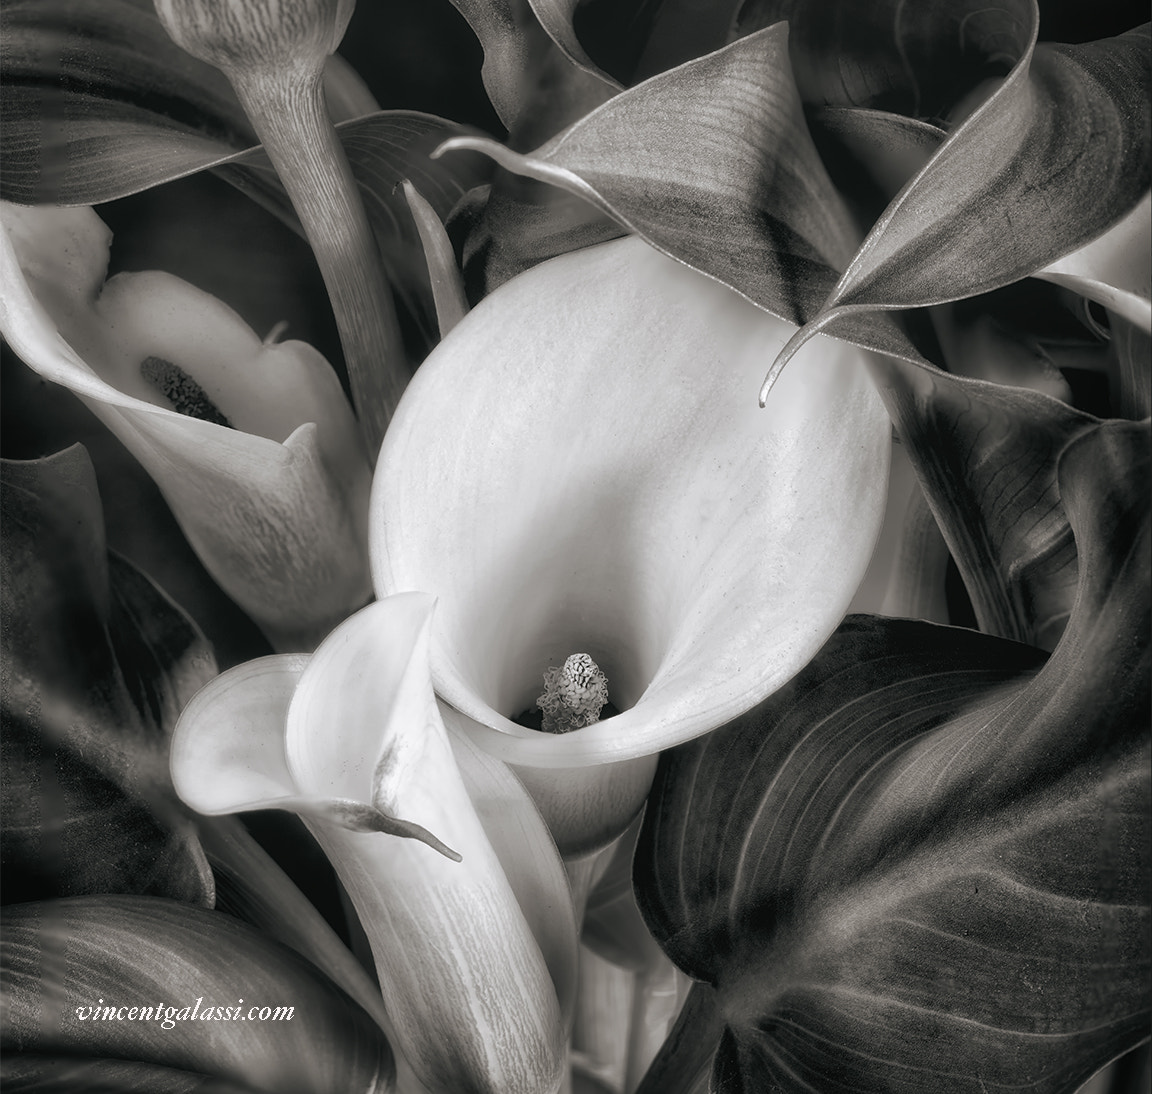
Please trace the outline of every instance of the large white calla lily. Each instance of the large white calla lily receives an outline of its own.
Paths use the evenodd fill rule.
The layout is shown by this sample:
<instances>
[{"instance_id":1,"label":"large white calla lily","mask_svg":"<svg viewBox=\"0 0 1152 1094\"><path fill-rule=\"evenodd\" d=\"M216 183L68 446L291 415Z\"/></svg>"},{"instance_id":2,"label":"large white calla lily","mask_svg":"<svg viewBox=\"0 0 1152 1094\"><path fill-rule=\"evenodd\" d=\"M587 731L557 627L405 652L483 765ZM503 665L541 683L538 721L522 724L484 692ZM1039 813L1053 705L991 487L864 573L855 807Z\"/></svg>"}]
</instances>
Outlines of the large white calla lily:
<instances>
[{"instance_id":1,"label":"large white calla lily","mask_svg":"<svg viewBox=\"0 0 1152 1094\"><path fill-rule=\"evenodd\" d=\"M643 801L658 751L722 725L772 692L806 663L838 624L868 564L884 512L890 424L856 348L821 337L784 374L763 411L756 404L762 371L796 329L632 237L554 259L507 283L474 309L425 361L403 399L383 445L373 486L370 541L377 594L422 588L440 601L432 639L432 672L438 695L468 717L471 735L484 749L514 765L536 797L564 853L584 852L620 832ZM563 735L541 733L512 720L535 704L545 672L576 653L587 653L605 673L616 715Z\"/></svg>"},{"instance_id":2,"label":"large white calla lily","mask_svg":"<svg viewBox=\"0 0 1152 1094\"><path fill-rule=\"evenodd\" d=\"M311 656L279 655L246 663L221 675L200 691L181 715L172 744L172 773L177 792L192 807L208 815L272 807L298 811L317 838L351 897L371 944L397 1047L418 1078L432 1093L547 1094L559 1087L575 991L576 929L571 897L561 860L539 814L513 774L458 733L446 730L431 685L427 658L432 599L415 593L374 602L338 627Z\"/></svg>"},{"instance_id":3,"label":"large white calla lily","mask_svg":"<svg viewBox=\"0 0 1152 1094\"><path fill-rule=\"evenodd\" d=\"M250 614L279 649L311 649L332 627L369 599L366 517L371 470L352 411L327 360L303 342L264 343L229 306L176 277L160 272L121 273L105 282L111 234L90 208L20 207L3 202L0 236L0 332L20 357L39 374L74 391L116 435L155 480L197 554L222 588Z\"/></svg>"}]
</instances>

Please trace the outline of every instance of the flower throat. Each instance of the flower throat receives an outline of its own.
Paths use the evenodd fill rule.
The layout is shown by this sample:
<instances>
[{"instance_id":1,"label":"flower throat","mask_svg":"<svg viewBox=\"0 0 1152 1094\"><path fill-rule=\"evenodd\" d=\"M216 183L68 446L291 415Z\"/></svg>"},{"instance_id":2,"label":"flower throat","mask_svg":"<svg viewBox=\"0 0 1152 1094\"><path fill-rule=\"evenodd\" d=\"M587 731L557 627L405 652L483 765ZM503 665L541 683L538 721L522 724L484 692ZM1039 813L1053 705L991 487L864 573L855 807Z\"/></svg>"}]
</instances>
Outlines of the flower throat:
<instances>
[{"instance_id":1,"label":"flower throat","mask_svg":"<svg viewBox=\"0 0 1152 1094\"><path fill-rule=\"evenodd\" d=\"M593 724L603 716L610 717L620 712L608 701L608 688L606 676L587 653L577 653L569 656L561 667L548 667L544 673L544 692L536 699L537 707L512 719L519 724L548 733L563 734Z\"/></svg>"}]
</instances>

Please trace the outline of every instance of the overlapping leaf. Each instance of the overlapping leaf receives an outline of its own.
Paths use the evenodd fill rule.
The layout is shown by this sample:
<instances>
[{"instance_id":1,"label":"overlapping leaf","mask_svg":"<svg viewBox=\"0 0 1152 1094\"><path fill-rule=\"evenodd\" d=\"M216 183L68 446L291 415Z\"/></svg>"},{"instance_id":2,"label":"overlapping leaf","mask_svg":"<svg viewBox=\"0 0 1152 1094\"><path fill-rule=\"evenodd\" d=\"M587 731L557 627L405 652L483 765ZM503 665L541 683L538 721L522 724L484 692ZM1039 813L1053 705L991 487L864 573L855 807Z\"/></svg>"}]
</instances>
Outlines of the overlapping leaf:
<instances>
[{"instance_id":1,"label":"overlapping leaf","mask_svg":"<svg viewBox=\"0 0 1152 1094\"><path fill-rule=\"evenodd\" d=\"M128 562L107 554L93 470L79 446L50 458L24 463L5 461L3 481L3 564L4 859L11 869L7 900L83 892L147 892L211 904L213 881L189 818L172 793L167 771L167 737L184 702L215 672L215 663L202 635L176 605Z\"/></svg>"},{"instance_id":2,"label":"overlapping leaf","mask_svg":"<svg viewBox=\"0 0 1152 1094\"><path fill-rule=\"evenodd\" d=\"M158 898L105 896L26 904L6 910L0 984L5 1004L0 1024L0 1043L5 1049L51 1055L114 1056L214 1075L275 1094L325 1094L338 1089L378 1094L391 1089L394 1070L390 1045L368 1016L348 997L300 956L230 917ZM147 1018L129 1011L161 1007L164 1014ZM270 1017L276 1008L291 1008L291 1016ZM105 1017L104 1006L113 1007L118 1020Z\"/></svg>"},{"instance_id":3,"label":"overlapping leaf","mask_svg":"<svg viewBox=\"0 0 1152 1094\"><path fill-rule=\"evenodd\" d=\"M623 92L526 157L493 142L467 137L450 140L443 150L472 148L487 152L504 168L559 186L589 202L661 250L729 286L773 314L800 324L815 316L855 249L858 237L845 203L833 186L809 136L788 63L786 26L779 24ZM882 316L849 316L833 329L839 337L914 360L922 360L896 325Z\"/></svg>"},{"instance_id":4,"label":"overlapping leaf","mask_svg":"<svg viewBox=\"0 0 1152 1094\"><path fill-rule=\"evenodd\" d=\"M861 246L809 332L858 309L918 307L987 292L1038 271L1101 234L1135 207L1152 179L1149 30L1147 25L1117 37L1079 45L1040 44L1026 51L996 91L966 119L890 205ZM788 358L793 345L773 367L771 378Z\"/></svg>"},{"instance_id":5,"label":"overlapping leaf","mask_svg":"<svg viewBox=\"0 0 1152 1094\"><path fill-rule=\"evenodd\" d=\"M872 369L892 418L968 590L981 630L1051 649L1063 630L1077 590L1077 547L1059 495L1055 459L1069 440L1093 426L1096 419L1042 393L877 359Z\"/></svg>"},{"instance_id":6,"label":"overlapping leaf","mask_svg":"<svg viewBox=\"0 0 1152 1094\"><path fill-rule=\"evenodd\" d=\"M15 0L5 6L0 52L3 62L3 196L9 201L94 203L185 174L258 141L224 76L177 47L158 22L151 0Z\"/></svg>"},{"instance_id":7,"label":"overlapping leaf","mask_svg":"<svg viewBox=\"0 0 1152 1094\"><path fill-rule=\"evenodd\" d=\"M1060 463L1060 490L1082 552L1079 598L1068 631L1047 664L1037 651L968 631L853 616L807 669L750 716L665 757L649 804L634 874L646 918L667 952L687 972L714 985L728 1027L718 1043L712 1088L737 1091L1072 1091L1101 1065L1145 1036L1148 1021L1149 919L1149 606L1148 424L1109 423L1070 444Z\"/></svg>"}]
</instances>

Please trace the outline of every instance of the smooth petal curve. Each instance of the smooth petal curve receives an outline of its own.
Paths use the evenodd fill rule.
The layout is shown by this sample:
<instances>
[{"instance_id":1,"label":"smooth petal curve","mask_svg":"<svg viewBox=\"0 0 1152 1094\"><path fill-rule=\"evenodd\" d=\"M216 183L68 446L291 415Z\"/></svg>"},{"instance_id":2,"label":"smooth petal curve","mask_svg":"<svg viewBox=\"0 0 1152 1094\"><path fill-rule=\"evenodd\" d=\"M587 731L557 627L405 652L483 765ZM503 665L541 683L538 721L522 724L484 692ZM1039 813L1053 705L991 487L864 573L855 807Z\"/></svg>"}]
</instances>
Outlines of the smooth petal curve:
<instances>
[{"instance_id":1,"label":"smooth petal curve","mask_svg":"<svg viewBox=\"0 0 1152 1094\"><path fill-rule=\"evenodd\" d=\"M8 234L0 231L0 329L15 352L39 374L74 391L117 436L155 479L194 549L222 588L248 612L280 648L307 648L368 597L361 497L367 489L367 462L348 449L350 410L346 422L321 411L318 424L305 421L288 436L272 439L187 416L124 392L102 378L63 336L56 319L32 291ZM62 255L33 253L22 258L34 280L75 297L99 285L103 267L98 255L66 261ZM104 353L99 321L66 321L76 339L94 338L88 348ZM86 247L92 242L86 227L73 236ZM331 408L339 385L318 400ZM60 271L61 282L52 282L49 275Z\"/></svg>"},{"instance_id":2,"label":"smooth petal curve","mask_svg":"<svg viewBox=\"0 0 1152 1094\"><path fill-rule=\"evenodd\" d=\"M465 717L441 703L440 709L467 792L544 958L552 978L565 1024L571 1020L576 997L578 928L572 894L565 868L549 829L525 787L508 766L477 747L461 722Z\"/></svg>"},{"instance_id":3,"label":"smooth petal curve","mask_svg":"<svg viewBox=\"0 0 1152 1094\"><path fill-rule=\"evenodd\" d=\"M808 377L798 377L760 414L751 395L756 370L793 329L632 238L553 260L509 283L471 313L421 368L383 446L372 502L374 578L380 593L424 587L441 600L432 639L432 669L439 695L484 726L475 733L483 748L515 764L544 767L579 766L643 756L703 733L752 705L803 665L835 627L865 569L883 511L890 427L854 348L828 341L810 356ZM510 720L533 703L545 667L579 651L588 652L605 671L619 715L564 736L540 734ZM718 470L729 484L717 495Z\"/></svg>"},{"instance_id":4,"label":"smooth petal curve","mask_svg":"<svg viewBox=\"0 0 1152 1094\"><path fill-rule=\"evenodd\" d=\"M425 594L411 594L378 602L347 620L319 649L304 674L288 714L287 753L296 778L318 795L364 797L431 829L462 856L456 863L411 841L358 832L310 816L306 819L349 892L372 945L385 1002L401 1049L423 1083L434 1091L536 1092L558 1084L563 1054L563 1024L550 972L464 786L437 708L427 667L427 640L432 602Z\"/></svg>"},{"instance_id":5,"label":"smooth petal curve","mask_svg":"<svg viewBox=\"0 0 1152 1094\"><path fill-rule=\"evenodd\" d=\"M172 740L171 767L174 786L182 800L202 814L217 815L262 808L289 808L301 799L288 766L284 745L284 729L291 697L308 661L306 655L286 654L255 659L222 673L198 692L183 711Z\"/></svg>"}]
</instances>

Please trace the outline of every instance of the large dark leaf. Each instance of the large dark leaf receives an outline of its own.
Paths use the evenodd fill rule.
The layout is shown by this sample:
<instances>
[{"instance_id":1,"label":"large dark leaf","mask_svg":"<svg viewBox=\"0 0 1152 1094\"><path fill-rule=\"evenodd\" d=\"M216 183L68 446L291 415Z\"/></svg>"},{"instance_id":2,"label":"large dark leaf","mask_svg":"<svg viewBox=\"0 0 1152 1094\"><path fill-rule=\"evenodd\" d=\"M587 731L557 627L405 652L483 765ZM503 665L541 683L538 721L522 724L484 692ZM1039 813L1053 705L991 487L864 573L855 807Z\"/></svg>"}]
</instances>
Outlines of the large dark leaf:
<instances>
[{"instance_id":1,"label":"large dark leaf","mask_svg":"<svg viewBox=\"0 0 1152 1094\"><path fill-rule=\"evenodd\" d=\"M390 1088L395 1069L389 1043L368 1016L346 995L299 955L230 917L162 899L145 897L88 897L14 906L6 910L2 960L4 1009L0 1024L0 1043L5 1049L46 1054L116 1057L210 1074L277 1094L328 1094L332 1091L382 1092ZM131 1014L137 1008L152 1008L150 1015ZM104 1007L115 1007L116 1018L107 1018Z\"/></svg>"},{"instance_id":2,"label":"large dark leaf","mask_svg":"<svg viewBox=\"0 0 1152 1094\"><path fill-rule=\"evenodd\" d=\"M833 186L811 140L788 64L786 26L777 25L623 92L529 155L523 157L494 142L463 137L449 142L449 149L471 148L485 151L507 169L570 190L666 253L729 286L773 314L800 324L815 316L856 247L858 236L845 204ZM839 337L914 360L921 360L899 328L877 316L849 317L834 328Z\"/></svg>"},{"instance_id":3,"label":"large dark leaf","mask_svg":"<svg viewBox=\"0 0 1152 1094\"><path fill-rule=\"evenodd\" d=\"M210 650L197 628L145 575L105 550L99 500L92 468L83 449L78 446L54 457L23 463L3 461L3 622L0 651L3 660L4 856L7 901L70 893L146 892L211 904L213 881L191 820L172 792L167 765L167 738L185 701L217 671Z\"/></svg>"},{"instance_id":4,"label":"large dark leaf","mask_svg":"<svg viewBox=\"0 0 1152 1094\"><path fill-rule=\"evenodd\" d=\"M713 1089L766 1092L1072 1091L1096 1069L1146 1036L1149 1014L1149 739L1149 424L1109 423L1070 444L1061 461L1059 486L1082 552L1080 593L1069 629L1048 662L1035 650L970 632L918 623L852 616L807 669L758 709L731 726L667 754L661 763L639 844L634 877L646 919L668 954L687 972L713 985L728 1028L718 1041Z\"/></svg>"}]
</instances>

